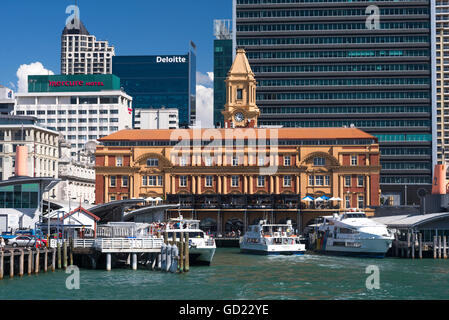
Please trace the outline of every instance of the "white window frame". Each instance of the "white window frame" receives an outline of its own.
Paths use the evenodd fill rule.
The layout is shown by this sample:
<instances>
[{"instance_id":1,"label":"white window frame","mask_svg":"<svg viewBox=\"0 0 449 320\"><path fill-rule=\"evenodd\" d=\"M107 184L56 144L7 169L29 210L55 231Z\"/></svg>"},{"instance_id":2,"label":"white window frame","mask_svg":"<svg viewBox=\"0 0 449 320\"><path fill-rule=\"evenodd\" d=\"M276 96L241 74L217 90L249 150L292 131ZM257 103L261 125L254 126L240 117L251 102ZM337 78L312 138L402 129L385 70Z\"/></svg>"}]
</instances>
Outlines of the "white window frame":
<instances>
[{"instance_id":1,"label":"white window frame","mask_svg":"<svg viewBox=\"0 0 449 320\"><path fill-rule=\"evenodd\" d=\"M289 175L287 175L283 177L283 186L286 187L291 187L292 177Z\"/></svg>"},{"instance_id":2,"label":"white window frame","mask_svg":"<svg viewBox=\"0 0 449 320\"><path fill-rule=\"evenodd\" d=\"M258 166L265 166L265 156L259 156L258 159Z\"/></svg>"},{"instance_id":3,"label":"white window frame","mask_svg":"<svg viewBox=\"0 0 449 320\"><path fill-rule=\"evenodd\" d=\"M157 184L158 186L162 186L163 184L163 176L157 176Z\"/></svg>"},{"instance_id":4,"label":"white window frame","mask_svg":"<svg viewBox=\"0 0 449 320\"><path fill-rule=\"evenodd\" d=\"M116 159L116 167L122 167L123 165L123 158L122 156L118 156Z\"/></svg>"},{"instance_id":5,"label":"white window frame","mask_svg":"<svg viewBox=\"0 0 449 320\"><path fill-rule=\"evenodd\" d=\"M325 179L324 184L326 186L330 186L330 176L328 175L326 175L324 179Z\"/></svg>"},{"instance_id":6,"label":"white window frame","mask_svg":"<svg viewBox=\"0 0 449 320\"><path fill-rule=\"evenodd\" d=\"M323 157L315 157L313 161L314 161L314 166L325 166L326 162L326 159ZM320 161L316 161L318 159L320 159ZM318 162L318 164L316 163Z\"/></svg>"},{"instance_id":7,"label":"white window frame","mask_svg":"<svg viewBox=\"0 0 449 320\"><path fill-rule=\"evenodd\" d=\"M187 176L179 176L179 186L182 187L187 187Z\"/></svg>"},{"instance_id":8,"label":"white window frame","mask_svg":"<svg viewBox=\"0 0 449 320\"><path fill-rule=\"evenodd\" d=\"M364 187L365 183L365 177L362 175L358 175L357 180L357 186L360 187ZM362 184L359 183L362 182Z\"/></svg>"},{"instance_id":9,"label":"white window frame","mask_svg":"<svg viewBox=\"0 0 449 320\"><path fill-rule=\"evenodd\" d=\"M356 155L351 155L351 166L357 166L358 164L358 156Z\"/></svg>"},{"instance_id":10,"label":"white window frame","mask_svg":"<svg viewBox=\"0 0 449 320\"><path fill-rule=\"evenodd\" d=\"M146 186L144 187L148 186L148 177L146 176L142 176L142 186Z\"/></svg>"},{"instance_id":11,"label":"white window frame","mask_svg":"<svg viewBox=\"0 0 449 320\"><path fill-rule=\"evenodd\" d=\"M351 208L351 204L350 197L351 196L347 195L345 197L345 202L346 208Z\"/></svg>"},{"instance_id":12,"label":"white window frame","mask_svg":"<svg viewBox=\"0 0 449 320\"><path fill-rule=\"evenodd\" d=\"M159 159L157 158L151 158L147 159L147 166L150 167L158 167L159 165Z\"/></svg>"},{"instance_id":13,"label":"white window frame","mask_svg":"<svg viewBox=\"0 0 449 320\"><path fill-rule=\"evenodd\" d=\"M309 175L308 180L308 185L310 186L314 186L314 181L315 177L313 175Z\"/></svg>"},{"instance_id":14,"label":"white window frame","mask_svg":"<svg viewBox=\"0 0 449 320\"><path fill-rule=\"evenodd\" d=\"M208 175L207 177L206 175L205 183L205 187L213 187L213 176Z\"/></svg>"},{"instance_id":15,"label":"white window frame","mask_svg":"<svg viewBox=\"0 0 449 320\"><path fill-rule=\"evenodd\" d=\"M238 175L234 175L232 176L231 177L231 187L239 187L239 180L240 180Z\"/></svg>"},{"instance_id":16,"label":"white window frame","mask_svg":"<svg viewBox=\"0 0 449 320\"><path fill-rule=\"evenodd\" d=\"M148 176L148 186L152 187L157 186L157 176Z\"/></svg>"},{"instance_id":17,"label":"white window frame","mask_svg":"<svg viewBox=\"0 0 449 320\"><path fill-rule=\"evenodd\" d=\"M265 187L265 176L258 176L257 182L257 186L260 187Z\"/></svg>"},{"instance_id":18,"label":"white window frame","mask_svg":"<svg viewBox=\"0 0 449 320\"><path fill-rule=\"evenodd\" d=\"M322 175L316 175L315 178L315 186L324 186L324 176Z\"/></svg>"},{"instance_id":19,"label":"white window frame","mask_svg":"<svg viewBox=\"0 0 449 320\"><path fill-rule=\"evenodd\" d=\"M127 176L122 176L122 180L121 178L122 183L122 187L128 187L129 185L129 177ZM126 186L124 182L124 181L126 181ZM126 179L126 180L124 179L125 177Z\"/></svg>"},{"instance_id":20,"label":"white window frame","mask_svg":"<svg viewBox=\"0 0 449 320\"><path fill-rule=\"evenodd\" d=\"M284 166L291 166L291 157L290 155L286 155L285 157L284 155Z\"/></svg>"},{"instance_id":21,"label":"white window frame","mask_svg":"<svg viewBox=\"0 0 449 320\"><path fill-rule=\"evenodd\" d=\"M109 187L114 188L117 186L117 176L110 176ZM114 186L112 183L113 179L111 178L114 178Z\"/></svg>"},{"instance_id":22,"label":"white window frame","mask_svg":"<svg viewBox=\"0 0 449 320\"><path fill-rule=\"evenodd\" d=\"M357 207L360 209L364 209L365 207L365 199L364 195L358 195L357 200ZM360 204L362 201L362 206L360 206Z\"/></svg>"},{"instance_id":23,"label":"white window frame","mask_svg":"<svg viewBox=\"0 0 449 320\"><path fill-rule=\"evenodd\" d=\"M239 166L239 157L235 155L232 157L232 166Z\"/></svg>"},{"instance_id":24,"label":"white window frame","mask_svg":"<svg viewBox=\"0 0 449 320\"><path fill-rule=\"evenodd\" d=\"M345 175L345 176L344 180L345 178L344 185L346 187L351 187L351 183L352 177L351 175ZM348 178L349 176L349 184L347 183L348 181L347 177Z\"/></svg>"}]
</instances>

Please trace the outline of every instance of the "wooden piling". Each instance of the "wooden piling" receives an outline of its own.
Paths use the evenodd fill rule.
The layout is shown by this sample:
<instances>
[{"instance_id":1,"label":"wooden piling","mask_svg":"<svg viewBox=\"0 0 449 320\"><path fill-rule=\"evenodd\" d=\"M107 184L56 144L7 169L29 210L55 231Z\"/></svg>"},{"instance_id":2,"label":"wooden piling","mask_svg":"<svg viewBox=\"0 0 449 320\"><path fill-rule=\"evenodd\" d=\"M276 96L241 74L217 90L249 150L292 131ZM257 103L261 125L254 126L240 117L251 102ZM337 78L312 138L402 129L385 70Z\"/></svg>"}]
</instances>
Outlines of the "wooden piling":
<instances>
[{"instance_id":1,"label":"wooden piling","mask_svg":"<svg viewBox=\"0 0 449 320\"><path fill-rule=\"evenodd\" d=\"M73 238L71 238L70 243L70 265L73 265L74 262L73 257L74 246L74 242Z\"/></svg>"},{"instance_id":2,"label":"wooden piling","mask_svg":"<svg viewBox=\"0 0 449 320\"><path fill-rule=\"evenodd\" d=\"M13 278L14 276L14 249L10 250L10 277Z\"/></svg>"},{"instance_id":3,"label":"wooden piling","mask_svg":"<svg viewBox=\"0 0 449 320\"><path fill-rule=\"evenodd\" d=\"M446 236L443 236L443 258L446 259L447 259L447 241L446 243L447 239Z\"/></svg>"},{"instance_id":4,"label":"wooden piling","mask_svg":"<svg viewBox=\"0 0 449 320\"><path fill-rule=\"evenodd\" d=\"M398 257L399 257L399 244L398 237L397 233L394 234L395 240L394 239L395 247L395 256Z\"/></svg>"},{"instance_id":5,"label":"wooden piling","mask_svg":"<svg viewBox=\"0 0 449 320\"><path fill-rule=\"evenodd\" d=\"M40 265L40 251L37 247L36 249L35 266L34 270L37 275L39 273Z\"/></svg>"},{"instance_id":6,"label":"wooden piling","mask_svg":"<svg viewBox=\"0 0 449 320\"><path fill-rule=\"evenodd\" d=\"M106 269L107 271L111 271L111 253L107 253L106 256Z\"/></svg>"},{"instance_id":7,"label":"wooden piling","mask_svg":"<svg viewBox=\"0 0 449 320\"><path fill-rule=\"evenodd\" d=\"M185 236L185 245L184 254L185 258L184 267L184 272L189 272L189 233L187 232Z\"/></svg>"},{"instance_id":8,"label":"wooden piling","mask_svg":"<svg viewBox=\"0 0 449 320\"><path fill-rule=\"evenodd\" d=\"M409 231L407 234L407 248L406 250L407 258L410 258L410 251L411 243L410 239L411 241L411 235Z\"/></svg>"},{"instance_id":9,"label":"wooden piling","mask_svg":"<svg viewBox=\"0 0 449 320\"><path fill-rule=\"evenodd\" d=\"M52 251L52 267L51 265L52 272L54 272L56 268L56 248L53 248Z\"/></svg>"},{"instance_id":10,"label":"wooden piling","mask_svg":"<svg viewBox=\"0 0 449 320\"><path fill-rule=\"evenodd\" d=\"M4 252L5 251L1 250L0 255L0 280L3 279L4 273Z\"/></svg>"},{"instance_id":11,"label":"wooden piling","mask_svg":"<svg viewBox=\"0 0 449 320\"><path fill-rule=\"evenodd\" d=\"M44 249L44 272L47 272L48 270L48 249L46 246Z\"/></svg>"},{"instance_id":12,"label":"wooden piling","mask_svg":"<svg viewBox=\"0 0 449 320\"><path fill-rule=\"evenodd\" d=\"M63 247L63 265L64 269L66 269L68 265L68 261L67 248L67 241L64 240Z\"/></svg>"},{"instance_id":13,"label":"wooden piling","mask_svg":"<svg viewBox=\"0 0 449 320\"><path fill-rule=\"evenodd\" d=\"M32 274L33 260L33 254L31 249L28 249L28 268L27 272L29 276L30 275Z\"/></svg>"},{"instance_id":14,"label":"wooden piling","mask_svg":"<svg viewBox=\"0 0 449 320\"><path fill-rule=\"evenodd\" d=\"M440 260L442 256L441 255L441 249L442 245L441 240L441 236L438 236L438 257Z\"/></svg>"},{"instance_id":15,"label":"wooden piling","mask_svg":"<svg viewBox=\"0 0 449 320\"><path fill-rule=\"evenodd\" d=\"M179 271L182 272L184 271L184 237L183 232L180 232L180 241L178 246L179 248Z\"/></svg>"},{"instance_id":16,"label":"wooden piling","mask_svg":"<svg viewBox=\"0 0 449 320\"><path fill-rule=\"evenodd\" d=\"M24 274L24 251L22 248L20 251L19 269L19 275L21 278Z\"/></svg>"},{"instance_id":17,"label":"wooden piling","mask_svg":"<svg viewBox=\"0 0 449 320\"><path fill-rule=\"evenodd\" d=\"M168 244L168 233L166 232L164 232L164 243L167 244Z\"/></svg>"},{"instance_id":18,"label":"wooden piling","mask_svg":"<svg viewBox=\"0 0 449 320\"><path fill-rule=\"evenodd\" d=\"M434 236L433 243L433 254L435 260L437 257L437 236Z\"/></svg>"},{"instance_id":19,"label":"wooden piling","mask_svg":"<svg viewBox=\"0 0 449 320\"><path fill-rule=\"evenodd\" d=\"M59 241L57 243L57 251L58 269L61 269L62 268L61 257L61 247Z\"/></svg>"},{"instance_id":20,"label":"wooden piling","mask_svg":"<svg viewBox=\"0 0 449 320\"><path fill-rule=\"evenodd\" d=\"M415 249L416 235L414 232L412 235L412 249L411 251L412 259L415 259Z\"/></svg>"},{"instance_id":21,"label":"wooden piling","mask_svg":"<svg viewBox=\"0 0 449 320\"><path fill-rule=\"evenodd\" d=\"M422 259L422 233L419 233L419 258Z\"/></svg>"}]
</instances>

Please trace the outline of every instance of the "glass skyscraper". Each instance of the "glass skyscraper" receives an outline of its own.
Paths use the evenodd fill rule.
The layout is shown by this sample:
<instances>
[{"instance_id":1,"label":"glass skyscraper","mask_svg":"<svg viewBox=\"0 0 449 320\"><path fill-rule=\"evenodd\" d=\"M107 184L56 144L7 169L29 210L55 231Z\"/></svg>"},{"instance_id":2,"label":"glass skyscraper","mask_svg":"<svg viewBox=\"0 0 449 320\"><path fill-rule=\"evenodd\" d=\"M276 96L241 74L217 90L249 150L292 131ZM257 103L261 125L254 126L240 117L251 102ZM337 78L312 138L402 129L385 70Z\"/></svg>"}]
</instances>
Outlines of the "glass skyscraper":
<instances>
[{"instance_id":1,"label":"glass skyscraper","mask_svg":"<svg viewBox=\"0 0 449 320\"><path fill-rule=\"evenodd\" d=\"M223 40L216 39L214 42L214 123L216 127L219 122L221 128L224 126L224 121L223 116L221 112L224 108L226 101L226 87L225 82L228 72L232 65L233 58L232 43L232 39L227 39Z\"/></svg>"},{"instance_id":2,"label":"glass skyscraper","mask_svg":"<svg viewBox=\"0 0 449 320\"><path fill-rule=\"evenodd\" d=\"M121 86L127 94L133 97L133 109L158 109L163 107L168 108L177 108L179 111L179 123L180 127L189 125L196 119L196 54L193 48L185 55L160 55L138 56L117 56L113 57L113 74L121 78ZM134 112L133 114L133 124L134 122Z\"/></svg>"},{"instance_id":3,"label":"glass skyscraper","mask_svg":"<svg viewBox=\"0 0 449 320\"><path fill-rule=\"evenodd\" d=\"M245 49L258 83L257 94L257 104L261 112L258 125L281 125L285 127L340 127L353 125L378 137L381 148L381 187L383 198L393 200L393 204L418 203L417 190L421 188L430 189L436 150L432 144L432 128L435 124L435 101L432 92L435 64L434 59L433 10L430 0L377 1L355 0L235 0L236 45Z\"/></svg>"}]
</instances>

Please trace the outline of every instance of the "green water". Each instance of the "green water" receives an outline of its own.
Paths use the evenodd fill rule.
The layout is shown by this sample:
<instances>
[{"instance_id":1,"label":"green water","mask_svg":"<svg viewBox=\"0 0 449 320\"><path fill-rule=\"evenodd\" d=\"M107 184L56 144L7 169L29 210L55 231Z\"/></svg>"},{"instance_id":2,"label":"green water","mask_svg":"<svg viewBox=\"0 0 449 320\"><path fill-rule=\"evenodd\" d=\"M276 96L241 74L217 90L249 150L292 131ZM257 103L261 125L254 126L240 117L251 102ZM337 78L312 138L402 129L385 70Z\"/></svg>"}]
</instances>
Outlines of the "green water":
<instances>
[{"instance_id":1,"label":"green water","mask_svg":"<svg viewBox=\"0 0 449 320\"><path fill-rule=\"evenodd\" d=\"M80 290L68 290L65 285L68 275L63 271L11 279L7 276L0 282L0 299L169 299L173 300L184 299L200 300L207 299L341 299L449 299L449 260L436 260L430 259L418 260L389 258L381 259L352 258L315 255L293 256L260 256L241 254L238 248L223 248L217 250L212 266L208 267L193 266L188 274L174 274L145 270L114 269L110 271L80 269ZM367 290L365 283L366 279L369 275L364 272L369 265L377 265L380 271L380 289Z\"/></svg>"}]
</instances>

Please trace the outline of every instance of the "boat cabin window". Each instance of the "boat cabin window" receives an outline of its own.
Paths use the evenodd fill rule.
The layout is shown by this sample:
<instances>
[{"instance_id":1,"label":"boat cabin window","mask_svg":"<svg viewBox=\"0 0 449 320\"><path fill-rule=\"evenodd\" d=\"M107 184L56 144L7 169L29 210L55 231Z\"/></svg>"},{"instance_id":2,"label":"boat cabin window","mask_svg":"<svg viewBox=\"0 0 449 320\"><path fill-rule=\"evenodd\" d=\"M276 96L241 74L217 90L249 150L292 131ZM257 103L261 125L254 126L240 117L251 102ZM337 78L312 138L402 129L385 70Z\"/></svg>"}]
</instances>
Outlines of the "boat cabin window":
<instances>
[{"instance_id":1,"label":"boat cabin window","mask_svg":"<svg viewBox=\"0 0 449 320\"><path fill-rule=\"evenodd\" d=\"M203 238L204 236L203 232L189 232L189 238Z\"/></svg>"},{"instance_id":2,"label":"boat cabin window","mask_svg":"<svg viewBox=\"0 0 449 320\"><path fill-rule=\"evenodd\" d=\"M345 218L366 218L366 215L363 213L346 213L345 216Z\"/></svg>"}]
</instances>

